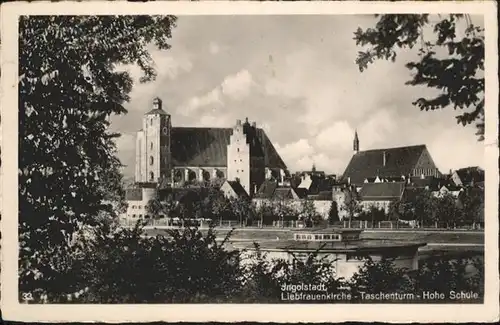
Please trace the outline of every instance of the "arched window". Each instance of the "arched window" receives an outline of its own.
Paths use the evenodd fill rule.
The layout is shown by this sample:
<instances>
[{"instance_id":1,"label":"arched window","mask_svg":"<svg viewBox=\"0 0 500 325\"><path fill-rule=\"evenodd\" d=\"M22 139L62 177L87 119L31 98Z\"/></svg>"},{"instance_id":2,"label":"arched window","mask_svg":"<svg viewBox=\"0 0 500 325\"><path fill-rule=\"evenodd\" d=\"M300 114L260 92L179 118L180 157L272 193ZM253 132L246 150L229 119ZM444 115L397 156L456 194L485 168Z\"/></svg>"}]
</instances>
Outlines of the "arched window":
<instances>
[{"instance_id":1,"label":"arched window","mask_svg":"<svg viewBox=\"0 0 500 325\"><path fill-rule=\"evenodd\" d=\"M150 165L153 165L154 164L154 160L153 156L150 156Z\"/></svg>"},{"instance_id":2,"label":"arched window","mask_svg":"<svg viewBox=\"0 0 500 325\"><path fill-rule=\"evenodd\" d=\"M150 122L151 127L153 124L153 119L151 117Z\"/></svg>"},{"instance_id":3,"label":"arched window","mask_svg":"<svg viewBox=\"0 0 500 325\"><path fill-rule=\"evenodd\" d=\"M154 173L152 172L150 172L150 180L153 181L154 179Z\"/></svg>"},{"instance_id":4,"label":"arched window","mask_svg":"<svg viewBox=\"0 0 500 325\"><path fill-rule=\"evenodd\" d=\"M152 151L153 147L153 142L151 142L150 144L150 148Z\"/></svg>"}]
</instances>

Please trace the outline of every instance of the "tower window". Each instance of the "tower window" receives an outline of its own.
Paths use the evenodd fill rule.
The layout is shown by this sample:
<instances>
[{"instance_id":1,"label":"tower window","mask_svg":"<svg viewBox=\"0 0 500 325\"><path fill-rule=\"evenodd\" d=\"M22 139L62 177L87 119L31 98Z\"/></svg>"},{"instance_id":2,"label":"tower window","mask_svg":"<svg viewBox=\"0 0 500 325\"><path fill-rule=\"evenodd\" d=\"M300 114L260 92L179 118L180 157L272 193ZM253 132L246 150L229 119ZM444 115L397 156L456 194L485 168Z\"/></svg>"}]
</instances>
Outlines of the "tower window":
<instances>
[{"instance_id":1,"label":"tower window","mask_svg":"<svg viewBox=\"0 0 500 325\"><path fill-rule=\"evenodd\" d=\"M151 117L150 122L151 127L153 124L153 119Z\"/></svg>"},{"instance_id":2,"label":"tower window","mask_svg":"<svg viewBox=\"0 0 500 325\"><path fill-rule=\"evenodd\" d=\"M153 142L151 142L150 144L150 148L152 151L153 147Z\"/></svg>"},{"instance_id":3,"label":"tower window","mask_svg":"<svg viewBox=\"0 0 500 325\"><path fill-rule=\"evenodd\" d=\"M154 173L152 172L150 172L150 180L153 181L154 179Z\"/></svg>"},{"instance_id":4,"label":"tower window","mask_svg":"<svg viewBox=\"0 0 500 325\"><path fill-rule=\"evenodd\" d=\"M153 156L150 156L150 165L153 165L154 164L154 160Z\"/></svg>"},{"instance_id":5,"label":"tower window","mask_svg":"<svg viewBox=\"0 0 500 325\"><path fill-rule=\"evenodd\" d=\"M240 150L241 149L237 148L237 152L240 152Z\"/></svg>"}]
</instances>

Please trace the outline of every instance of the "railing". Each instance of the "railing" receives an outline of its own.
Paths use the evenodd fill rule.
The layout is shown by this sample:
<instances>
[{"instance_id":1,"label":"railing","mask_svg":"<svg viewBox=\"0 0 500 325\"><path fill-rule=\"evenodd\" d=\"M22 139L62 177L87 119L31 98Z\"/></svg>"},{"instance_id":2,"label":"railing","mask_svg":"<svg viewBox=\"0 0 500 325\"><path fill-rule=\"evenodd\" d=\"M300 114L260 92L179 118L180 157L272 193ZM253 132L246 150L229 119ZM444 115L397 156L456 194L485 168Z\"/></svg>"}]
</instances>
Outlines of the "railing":
<instances>
[{"instance_id":1,"label":"railing","mask_svg":"<svg viewBox=\"0 0 500 325\"><path fill-rule=\"evenodd\" d=\"M305 226L302 222L297 220L285 221L273 221L272 224L262 224L261 220L255 220L250 223L241 222L236 220L221 220L199 219L178 219L163 218L159 219L152 219L142 220L146 227L176 228L196 225L201 228L208 228L211 224L219 228L227 229L238 228L257 228L274 229L285 228L289 229L304 228ZM367 221L353 220L349 222L349 220L345 220L329 225L330 226L345 228L366 229L395 230L401 229L430 230L484 230L483 226L478 223L466 225L451 225L437 223L427 224L420 224L414 221ZM136 226L137 220L121 219L121 226L131 227Z\"/></svg>"}]
</instances>

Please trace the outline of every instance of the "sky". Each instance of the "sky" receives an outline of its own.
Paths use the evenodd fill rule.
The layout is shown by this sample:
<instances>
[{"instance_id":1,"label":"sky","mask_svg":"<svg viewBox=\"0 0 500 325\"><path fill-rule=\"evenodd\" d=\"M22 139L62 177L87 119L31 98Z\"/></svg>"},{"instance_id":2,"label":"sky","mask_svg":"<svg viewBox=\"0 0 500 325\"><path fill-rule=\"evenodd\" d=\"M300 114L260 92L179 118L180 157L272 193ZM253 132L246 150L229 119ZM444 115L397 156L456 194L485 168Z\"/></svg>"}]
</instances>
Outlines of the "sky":
<instances>
[{"instance_id":1,"label":"sky","mask_svg":"<svg viewBox=\"0 0 500 325\"><path fill-rule=\"evenodd\" d=\"M353 34L358 27L365 28L373 26L377 20L372 16L287 15L283 16L180 16L170 42L172 48L166 51L150 49L159 76L152 82L142 85L137 81L140 75L137 67L125 67L136 80L129 102L125 106L128 111L126 115L112 118L112 129L121 132L122 136L118 141L118 155L125 166L125 177L133 177L135 158L135 134L141 127L142 115L152 108L152 99L157 96L163 100L163 107L172 117L172 126L232 127L237 119L255 121L267 134L291 171L310 170L313 164L328 173L342 174L353 154L352 147L354 131L358 132L361 150L422 144L426 144L438 168L443 172L467 166L484 166L484 144L477 141L475 126L457 125L455 117L458 113L451 108L443 110L423 112L411 104L413 100L433 94L432 89L404 85L412 76L404 64L417 58L416 49L399 51L396 62L377 61L361 74L355 62L356 54L363 49L355 45Z\"/></svg>"}]
</instances>

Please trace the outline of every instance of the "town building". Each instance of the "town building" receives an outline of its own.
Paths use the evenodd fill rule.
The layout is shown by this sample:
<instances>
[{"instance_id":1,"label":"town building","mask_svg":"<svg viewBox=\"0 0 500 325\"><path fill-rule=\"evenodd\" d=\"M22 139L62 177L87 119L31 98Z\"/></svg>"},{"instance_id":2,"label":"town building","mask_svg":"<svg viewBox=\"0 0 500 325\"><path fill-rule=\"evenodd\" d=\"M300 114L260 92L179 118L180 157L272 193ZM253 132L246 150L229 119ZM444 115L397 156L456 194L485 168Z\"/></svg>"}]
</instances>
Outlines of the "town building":
<instances>
[{"instance_id":1,"label":"town building","mask_svg":"<svg viewBox=\"0 0 500 325\"><path fill-rule=\"evenodd\" d=\"M136 141L135 182L132 188L127 189L127 199L130 207L127 211L126 217L145 216L144 203L155 193L154 188L158 190L166 188L178 188L201 183L214 183L222 186L226 180L230 182L224 187L229 195L240 194L240 188L231 182L238 182L249 197L253 196L262 183L268 178L274 177L278 182L283 183L287 173L287 167L264 130L257 127L255 122L237 120L233 127L226 128L204 127L176 127L172 125L172 118L163 108L161 98L154 98L152 109L143 115L142 124L142 129L137 132Z\"/></svg>"},{"instance_id":2,"label":"town building","mask_svg":"<svg viewBox=\"0 0 500 325\"><path fill-rule=\"evenodd\" d=\"M368 211L372 207L374 207L384 211L386 214L389 213L391 203L396 202L402 200L405 190L405 182L381 182L379 183L365 183L361 188L358 194L359 199L363 210Z\"/></svg>"},{"instance_id":3,"label":"town building","mask_svg":"<svg viewBox=\"0 0 500 325\"><path fill-rule=\"evenodd\" d=\"M235 181L230 181L226 180L221 186L220 189L224 195L225 197L235 199L249 199L249 195L248 194L239 182Z\"/></svg>"},{"instance_id":4,"label":"town building","mask_svg":"<svg viewBox=\"0 0 500 325\"><path fill-rule=\"evenodd\" d=\"M434 162L426 145L418 145L392 148L376 149L360 151L360 140L356 131L353 143L353 147L354 153L342 176L341 180L347 182L356 186L359 190L365 182L369 182L378 178L379 180L386 179L389 181L405 180L412 177L427 177L432 176L437 178L442 177Z\"/></svg>"},{"instance_id":5,"label":"town building","mask_svg":"<svg viewBox=\"0 0 500 325\"><path fill-rule=\"evenodd\" d=\"M476 166L474 167L468 167L455 170L451 174L451 178L455 185L460 187L473 186L484 187L484 170L481 168Z\"/></svg>"},{"instance_id":6,"label":"town building","mask_svg":"<svg viewBox=\"0 0 500 325\"><path fill-rule=\"evenodd\" d=\"M285 164L263 129L257 127L255 123L249 124L248 119L243 123L238 119L232 128L173 127L171 116L163 109L161 99L155 98L153 102L153 108L144 115L141 130L137 132L136 143L136 153L135 182L144 182L157 183L167 178L173 187L193 181L204 181L217 178L232 180L238 180L249 195L253 195L259 186L270 172L283 177L287 168Z\"/></svg>"},{"instance_id":7,"label":"town building","mask_svg":"<svg viewBox=\"0 0 500 325\"><path fill-rule=\"evenodd\" d=\"M156 184L152 183L138 183L133 187L126 189L125 194L125 199L128 204L125 214L121 216L122 222L135 223L139 219L145 218L148 214L146 207L149 201L154 198L157 194L157 188Z\"/></svg>"},{"instance_id":8,"label":"town building","mask_svg":"<svg viewBox=\"0 0 500 325\"><path fill-rule=\"evenodd\" d=\"M361 237L362 230L356 229L322 228L324 229L310 229L294 230L293 239L289 239L259 242L259 250L266 253L265 258L270 260L277 259L283 259L295 264L297 259L304 262L310 254L317 253L317 258L330 261L333 267L334 277L350 279L369 258L376 262L389 257L396 267L406 269L410 271L418 269L418 249L426 245L425 243L404 241L394 241L367 239ZM254 244L241 242L233 242L232 245L236 248L244 251L248 258L243 258L243 262L251 262L251 258L255 252Z\"/></svg>"}]
</instances>

